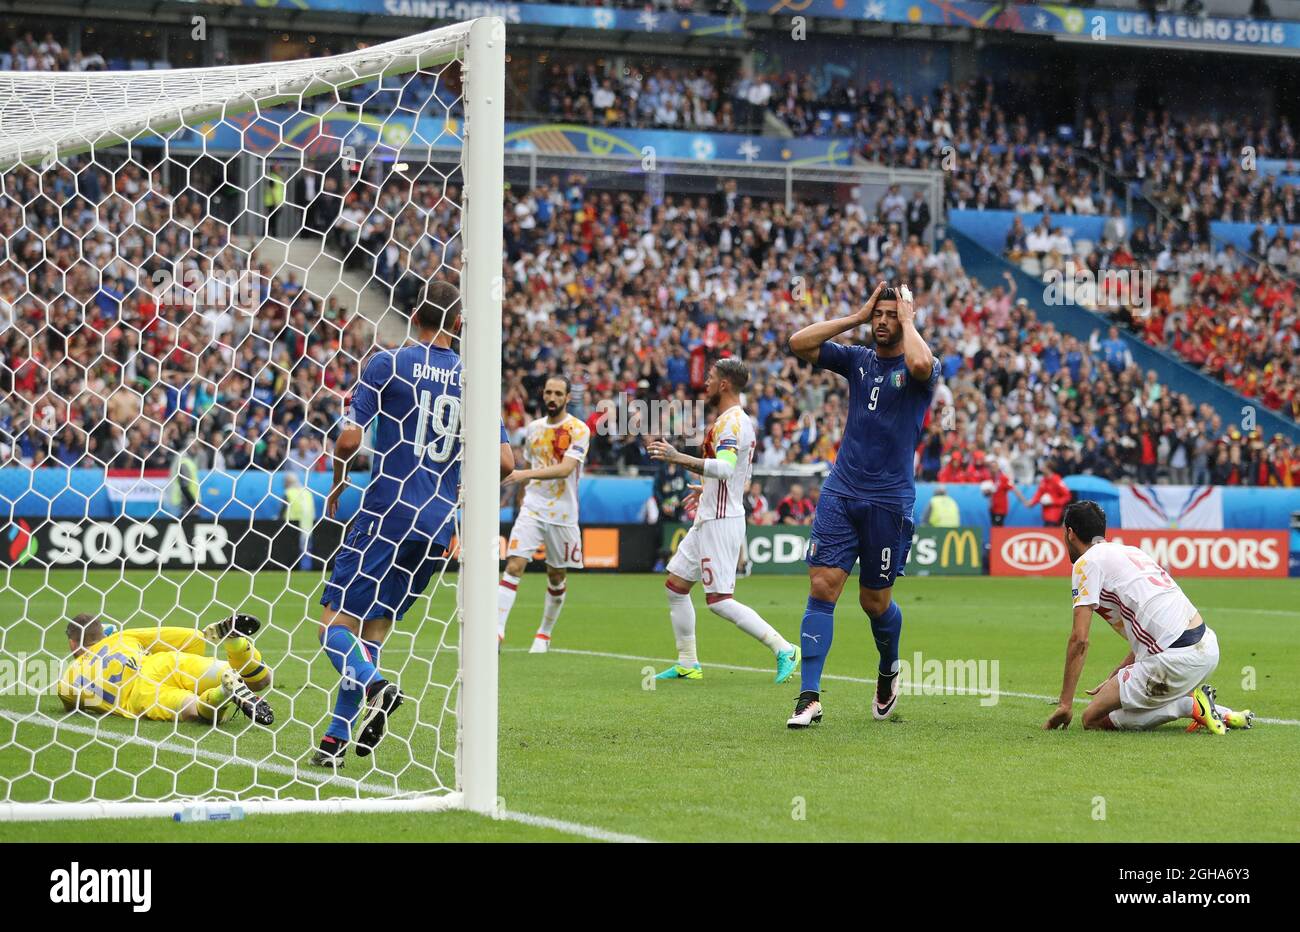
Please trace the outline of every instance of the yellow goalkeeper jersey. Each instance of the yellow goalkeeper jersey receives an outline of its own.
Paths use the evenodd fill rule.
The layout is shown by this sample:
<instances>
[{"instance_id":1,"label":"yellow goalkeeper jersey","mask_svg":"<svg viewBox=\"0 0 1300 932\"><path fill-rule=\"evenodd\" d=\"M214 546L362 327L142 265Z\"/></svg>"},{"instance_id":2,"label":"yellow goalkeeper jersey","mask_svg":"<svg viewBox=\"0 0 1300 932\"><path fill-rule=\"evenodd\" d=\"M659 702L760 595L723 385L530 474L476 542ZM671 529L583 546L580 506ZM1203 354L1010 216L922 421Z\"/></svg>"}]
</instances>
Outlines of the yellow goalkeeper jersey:
<instances>
[{"instance_id":1,"label":"yellow goalkeeper jersey","mask_svg":"<svg viewBox=\"0 0 1300 932\"><path fill-rule=\"evenodd\" d=\"M58 687L60 697L87 710L133 716L126 701L146 657L156 652L171 651L203 655L206 651L206 643L199 631L171 626L124 630L108 636L72 660L61 677Z\"/></svg>"}]
</instances>

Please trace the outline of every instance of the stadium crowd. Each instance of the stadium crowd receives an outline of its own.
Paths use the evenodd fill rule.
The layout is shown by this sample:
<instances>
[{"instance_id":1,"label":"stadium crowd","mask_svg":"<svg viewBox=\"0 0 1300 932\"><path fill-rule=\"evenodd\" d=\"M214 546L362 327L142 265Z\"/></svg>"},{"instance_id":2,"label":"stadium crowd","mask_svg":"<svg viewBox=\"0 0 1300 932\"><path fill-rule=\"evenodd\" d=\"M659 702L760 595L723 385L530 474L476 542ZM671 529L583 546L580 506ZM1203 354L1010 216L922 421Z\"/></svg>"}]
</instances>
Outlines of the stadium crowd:
<instances>
[{"instance_id":1,"label":"stadium crowd","mask_svg":"<svg viewBox=\"0 0 1300 932\"><path fill-rule=\"evenodd\" d=\"M616 69L613 62L552 62L536 92L533 106L550 120L608 126L663 128L729 132L740 130L732 103L719 95L719 77L712 67L673 67L660 64L644 63Z\"/></svg>"},{"instance_id":2,"label":"stadium crowd","mask_svg":"<svg viewBox=\"0 0 1300 932\"><path fill-rule=\"evenodd\" d=\"M1178 119L1166 111L1118 112L1100 109L1085 117L1069 139L1048 131L1041 114L1008 111L998 103L992 78L942 83L927 95L906 94L889 81L820 80L809 71L763 72L721 62L698 66L685 59L676 64L558 55L550 58L537 86L522 90L527 103L516 116L608 126L761 133L765 115L785 125L794 136L823 135L849 137L861 158L895 167L944 168L950 207L1112 216L1124 183L1134 182L1205 242L1211 220L1284 224L1300 224L1300 197L1289 175L1278 178L1255 169L1258 159L1294 160L1300 153L1287 118L1247 120L1195 114ZM454 117L460 113L459 90L454 74L412 75L379 90L367 83L344 90L341 101L373 111L428 112L431 99ZM39 40L29 32L15 38L0 67L23 70L80 70L105 68L104 57L97 52L70 54L50 31ZM313 45L312 53L327 54L338 50L329 42ZM314 102L318 109L339 106L327 96ZM676 0L660 0L659 6L670 8Z\"/></svg>"},{"instance_id":3,"label":"stadium crowd","mask_svg":"<svg viewBox=\"0 0 1300 932\"><path fill-rule=\"evenodd\" d=\"M1140 182L1148 196L1164 205L1175 217L1196 227L1201 239L1207 239L1210 221L1292 224L1300 223L1300 212L1295 185L1281 182L1258 170L1260 159L1281 159L1290 162L1300 156L1300 147L1286 117L1273 120L1214 119L1206 114L1177 119L1167 111L1115 114L1103 110L1084 120L1077 144L1105 164L1118 178Z\"/></svg>"},{"instance_id":4,"label":"stadium crowd","mask_svg":"<svg viewBox=\"0 0 1300 932\"><path fill-rule=\"evenodd\" d=\"M747 396L759 430L758 466L772 468L832 462L842 427L844 388L832 374L807 371L783 349L789 334L815 317L841 316L855 309L878 277L909 283L918 297L918 321L944 363L944 381L917 461L920 477L981 482L977 460L1027 482L1048 465L1123 480L1221 481L1227 484L1293 484L1300 481L1300 450L1282 439L1240 434L1211 411L1169 391L1134 365L1115 332L1082 343L1045 323L1015 293L1014 280L988 288L965 274L951 242L934 253L880 225L861 208L800 205L788 214L781 204L740 198L667 199L657 208L641 196L587 191L557 177L533 192L511 193L506 258L513 287L506 298L506 426L517 434L536 409L540 386L549 373L563 372L574 381L574 409L593 426L593 464L640 468L648 463L638 436L612 436L596 403L617 395L688 400L701 385L707 359L726 352L745 358L754 377Z\"/></svg>"},{"instance_id":5,"label":"stadium crowd","mask_svg":"<svg viewBox=\"0 0 1300 932\"><path fill-rule=\"evenodd\" d=\"M844 398L832 375L807 373L783 348L787 335L813 317L849 313L878 277L909 283L918 297L918 317L945 362L945 387L918 457L918 475L955 481L995 467L1024 482L1053 464L1118 479L1294 483L1300 451L1278 439L1242 436L1113 356L1114 337L1079 344L1013 301L1014 284L986 286L966 276L952 242L930 253L922 241L931 219L922 199L891 189L877 205L784 205L738 196L732 182L711 197L664 199L591 189L574 174L507 197L506 422L517 437L548 371L571 375L577 412L594 418L596 401L624 394L688 402L699 388L707 358L726 352L746 358L755 374L749 395L760 430L759 466L770 468L829 463L839 442ZM175 257L213 273L241 268L226 225L204 217L197 191L167 192L158 177L131 163L115 171L62 172L43 189L32 172L7 173L0 224L8 239L0 258L0 346L9 382L0 415L4 452L25 462L158 464L189 444L205 465L318 463L328 432L373 333L337 306L264 269L256 314L182 313L154 304L144 281ZM1195 224L1131 230L1091 159L1197 196L1192 212L1241 217L1239 183L1247 183L1261 214L1289 218L1294 192L1243 178L1223 162L1238 144L1257 146L1260 157L1292 153L1290 127L1190 124L1097 117L1085 123L1076 149L997 107L990 80L941 86L931 98L915 99L879 82L815 91L808 76L742 73L725 89L714 68L644 67L616 76L595 66L555 63L543 92L548 111L617 123L725 129L760 108L802 131L854 133L863 156L892 164L930 167L950 145L949 206L1013 208L1027 213L1008 237L1008 256L1048 271L1073 258L1092 269L1153 268L1158 274L1150 313L1122 311L1117 322L1170 349L1269 408L1300 419L1294 277L1300 270L1300 236L1256 234L1263 265L1207 248ZM457 267L458 190L443 183L326 175L299 214L351 268L366 270L400 307L416 299L420 283ZM600 429L590 459L597 468L648 468L642 443ZM26 36L9 53L20 66L79 67L56 42ZM1051 215L1105 213L1107 235L1080 254ZM454 108L455 86L436 87L418 77L385 94L403 108L426 109L433 97ZM824 109L856 111L856 121L826 128L804 118ZM115 255L110 229L130 230ZM223 352L200 353L213 340Z\"/></svg>"},{"instance_id":6,"label":"stadium crowd","mask_svg":"<svg viewBox=\"0 0 1300 932\"><path fill-rule=\"evenodd\" d=\"M0 205L0 457L5 463L166 470L184 449L204 468L323 468L324 440L341 415L343 398L374 338L369 323L347 314L337 301L310 294L293 275L274 275L266 262L252 264L231 238L229 225L205 214L194 192L168 192L158 172L148 174L135 162L111 171L75 159L43 176L24 168L6 172Z\"/></svg>"},{"instance_id":7,"label":"stadium crowd","mask_svg":"<svg viewBox=\"0 0 1300 932\"><path fill-rule=\"evenodd\" d=\"M56 38L53 33L47 31L39 40L29 31L15 38L7 50L0 50L0 71L106 71L107 63L103 55L96 51L70 53Z\"/></svg>"},{"instance_id":8,"label":"stadium crowd","mask_svg":"<svg viewBox=\"0 0 1300 932\"><path fill-rule=\"evenodd\" d=\"M1257 171L1258 159L1296 160L1300 149L1287 119L1250 121L1198 115L1176 118L1167 111L1134 113L1100 110L1083 119L1072 139L1050 134L1037 114L1008 112L997 103L992 79L940 84L928 97L903 93L888 81L872 80L861 86L841 78L822 83L809 72L763 73L739 69L728 79L716 68L631 66L618 72L612 62L553 62L534 103L542 117L614 126L653 126L725 131L760 129L765 111L785 125L794 136L849 136L861 158L895 167L943 168L948 175L947 196L951 207L1110 216L1116 208L1121 184L1135 181L1151 199L1192 228L1197 240L1208 241L1209 223L1216 220L1290 225L1300 223L1300 194L1289 180ZM1103 167L1114 183L1103 183Z\"/></svg>"},{"instance_id":9,"label":"stadium crowd","mask_svg":"<svg viewBox=\"0 0 1300 932\"><path fill-rule=\"evenodd\" d=\"M1300 449L1279 439L1244 435L1136 368L1115 331L1086 343L1059 333L1017 298L1014 280L989 286L967 276L951 241L934 253L858 205L784 204L736 196L730 186L709 198L667 198L657 207L644 195L591 190L578 175L507 195L503 418L514 440L537 412L541 383L554 372L572 379L574 411L593 427L592 468L650 469L640 428L684 433L710 359L726 353L746 359L753 377L745 395L761 437L755 456L759 469L812 471L833 461L843 427L845 387L830 373L811 371L783 349L789 333L813 319L850 313L879 278L908 283L917 296L917 321L943 363L943 380L916 460L919 477L978 482L999 470L1024 483L1049 467L1125 480L1289 485L1300 481ZM243 267L227 225L203 214L191 192L167 192L159 175L128 162L116 169L54 170L41 186L30 169L7 172L0 210L5 247L0 256L0 451L9 462L164 469L181 449L212 468L324 468L322 452L374 336L369 324L261 264L253 308L170 303L152 287L167 255L214 277ZM457 190L432 183L416 184L408 201L402 177L390 175L323 192L304 212L309 227L332 230L329 247L392 288L399 308L415 299L421 281L455 272ZM620 431L603 401L669 399L672 421Z\"/></svg>"},{"instance_id":10,"label":"stadium crowd","mask_svg":"<svg viewBox=\"0 0 1300 932\"><path fill-rule=\"evenodd\" d=\"M1295 306L1300 272L1300 230L1288 240L1279 233L1270 240L1258 229L1252 249L1262 260L1242 255L1230 244L1218 249L1211 241L1193 239L1185 227L1168 226L1162 237L1153 225L1141 226L1130 233L1122 217L1107 223L1102 241L1077 249L1046 214L1030 229L1018 217L1006 239L1006 256L1033 273L1074 272L1077 279L1098 280L1107 273L1144 275L1146 285L1123 302L1101 302L1117 321L1151 344L1174 353L1245 396L1293 420L1300 420L1300 317Z\"/></svg>"}]
</instances>

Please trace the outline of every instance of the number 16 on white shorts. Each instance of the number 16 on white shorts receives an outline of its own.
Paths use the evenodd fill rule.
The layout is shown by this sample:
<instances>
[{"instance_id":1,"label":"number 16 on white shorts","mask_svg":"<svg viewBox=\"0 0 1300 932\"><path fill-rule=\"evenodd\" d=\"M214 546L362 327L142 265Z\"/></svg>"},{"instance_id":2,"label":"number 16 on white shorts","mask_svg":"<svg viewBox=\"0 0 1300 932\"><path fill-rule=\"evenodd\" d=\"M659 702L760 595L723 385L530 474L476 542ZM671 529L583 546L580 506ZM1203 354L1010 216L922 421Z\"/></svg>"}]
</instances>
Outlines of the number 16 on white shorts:
<instances>
[{"instance_id":1,"label":"number 16 on white shorts","mask_svg":"<svg viewBox=\"0 0 1300 932\"><path fill-rule=\"evenodd\" d=\"M744 517L730 517L705 521L691 527L679 544L667 567L667 572L689 581L700 581L707 593L730 594L734 592L738 560L745 540L746 522Z\"/></svg>"},{"instance_id":2,"label":"number 16 on white shorts","mask_svg":"<svg viewBox=\"0 0 1300 932\"><path fill-rule=\"evenodd\" d=\"M566 526L543 522L529 515L520 515L511 530L507 556L520 557L531 560L539 545L545 543L545 564L551 567L569 569L583 569L581 529L576 526Z\"/></svg>"}]
</instances>

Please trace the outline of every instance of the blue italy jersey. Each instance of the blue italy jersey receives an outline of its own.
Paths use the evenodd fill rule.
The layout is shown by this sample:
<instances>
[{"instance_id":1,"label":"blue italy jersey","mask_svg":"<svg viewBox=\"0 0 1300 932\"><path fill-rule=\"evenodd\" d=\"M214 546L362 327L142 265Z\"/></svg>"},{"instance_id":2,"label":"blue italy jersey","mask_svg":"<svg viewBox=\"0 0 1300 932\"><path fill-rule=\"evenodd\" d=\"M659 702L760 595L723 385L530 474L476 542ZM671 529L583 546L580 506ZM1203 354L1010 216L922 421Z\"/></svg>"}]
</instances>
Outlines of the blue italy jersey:
<instances>
[{"instance_id":1,"label":"blue italy jersey","mask_svg":"<svg viewBox=\"0 0 1300 932\"><path fill-rule=\"evenodd\" d=\"M377 353L366 363L360 380L348 402L344 419L363 428L376 420L370 484L364 490L358 521L369 518L380 536L394 542L416 534L448 547L453 533L460 478L462 361L454 350L419 343ZM503 426L500 441L507 442Z\"/></svg>"},{"instance_id":2,"label":"blue italy jersey","mask_svg":"<svg viewBox=\"0 0 1300 932\"><path fill-rule=\"evenodd\" d=\"M928 380L918 381L909 374L902 355L882 360L871 347L826 342L820 349L817 366L843 375L849 381L848 418L834 466L822 489L823 493L879 504L910 517L915 497L914 454L920 440L924 418L931 403L941 367L936 359Z\"/></svg>"}]
</instances>

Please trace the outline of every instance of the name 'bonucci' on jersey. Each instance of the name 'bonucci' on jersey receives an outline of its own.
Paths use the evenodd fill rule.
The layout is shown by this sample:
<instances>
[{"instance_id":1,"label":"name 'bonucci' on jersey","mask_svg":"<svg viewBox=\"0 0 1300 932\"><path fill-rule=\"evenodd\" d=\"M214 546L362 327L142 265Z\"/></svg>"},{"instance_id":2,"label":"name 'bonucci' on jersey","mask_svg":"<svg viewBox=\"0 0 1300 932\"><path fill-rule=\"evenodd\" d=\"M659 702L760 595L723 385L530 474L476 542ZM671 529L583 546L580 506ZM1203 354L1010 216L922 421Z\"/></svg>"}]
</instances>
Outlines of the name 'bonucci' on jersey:
<instances>
[{"instance_id":1,"label":"name 'bonucci' on jersey","mask_svg":"<svg viewBox=\"0 0 1300 932\"><path fill-rule=\"evenodd\" d=\"M740 406L736 405L720 413L706 435L703 447L703 459L715 458L720 451L733 450L737 457L735 470L729 479L723 480L704 477L696 517L696 523L730 517L745 517L743 495L749 483L756 440L753 422Z\"/></svg>"}]
</instances>

